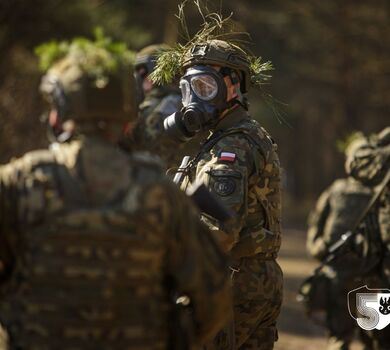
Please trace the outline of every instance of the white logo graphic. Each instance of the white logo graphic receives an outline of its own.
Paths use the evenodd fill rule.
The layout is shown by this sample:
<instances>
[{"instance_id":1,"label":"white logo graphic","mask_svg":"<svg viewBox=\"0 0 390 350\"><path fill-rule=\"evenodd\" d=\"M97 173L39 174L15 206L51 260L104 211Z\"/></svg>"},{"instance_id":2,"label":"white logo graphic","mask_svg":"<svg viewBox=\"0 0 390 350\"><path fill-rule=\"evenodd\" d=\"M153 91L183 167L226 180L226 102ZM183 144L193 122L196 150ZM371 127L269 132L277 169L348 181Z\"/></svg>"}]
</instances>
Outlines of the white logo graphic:
<instances>
[{"instance_id":1,"label":"white logo graphic","mask_svg":"<svg viewBox=\"0 0 390 350\"><path fill-rule=\"evenodd\" d=\"M390 290L386 289L369 289L366 285L353 290L348 293L348 307L350 315L355 319L360 327L365 330L370 330L374 329L381 330L390 324ZM353 305L353 301L355 298L355 305Z\"/></svg>"}]
</instances>

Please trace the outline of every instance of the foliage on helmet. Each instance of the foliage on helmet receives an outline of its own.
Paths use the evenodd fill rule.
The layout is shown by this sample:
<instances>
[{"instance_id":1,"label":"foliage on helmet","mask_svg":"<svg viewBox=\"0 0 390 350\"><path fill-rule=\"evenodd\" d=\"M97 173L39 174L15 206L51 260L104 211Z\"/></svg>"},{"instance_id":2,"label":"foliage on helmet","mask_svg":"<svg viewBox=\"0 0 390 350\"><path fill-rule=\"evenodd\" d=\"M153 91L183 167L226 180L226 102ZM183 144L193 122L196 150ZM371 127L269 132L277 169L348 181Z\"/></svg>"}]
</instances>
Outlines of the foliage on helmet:
<instances>
[{"instance_id":1,"label":"foliage on helmet","mask_svg":"<svg viewBox=\"0 0 390 350\"><path fill-rule=\"evenodd\" d=\"M41 67L46 73L42 78L40 89L44 97L53 108L57 110L61 119L87 120L91 121L103 119L118 120L127 120L132 117L135 104L134 99L134 87L132 69L134 54L128 50L124 43L116 43L104 35L101 29L96 29L94 41L84 38L76 38L69 42L49 42L38 47L36 51L40 58Z\"/></svg>"},{"instance_id":2,"label":"foliage on helmet","mask_svg":"<svg viewBox=\"0 0 390 350\"><path fill-rule=\"evenodd\" d=\"M101 28L95 28L95 40L93 41L83 37L78 37L70 41L52 41L42 44L35 48L35 52L39 58L39 67L44 73L52 66L63 58L68 57L78 62L81 68L87 75L96 79L102 79L107 74L115 73L120 67L133 65L135 53L129 50L124 42L113 42L111 38L105 36Z\"/></svg>"},{"instance_id":3,"label":"foliage on helmet","mask_svg":"<svg viewBox=\"0 0 390 350\"><path fill-rule=\"evenodd\" d=\"M228 48L235 52L242 57L245 62L244 70L249 72L250 80L255 87L260 87L272 77L267 73L273 69L271 61L263 62L261 57L256 57L243 46L249 42L242 37L248 37L247 33L235 30L235 24L232 19L232 14L224 18L220 14L213 12L210 13L207 8L203 10L199 0L195 0L194 3L199 13L203 20L200 30L191 38L188 28L186 18L184 11L186 1L179 5L179 12L177 17L181 24L182 29L184 33L184 38L187 42L183 44L178 43L173 47L159 54L157 61L156 68L151 75L152 82L159 84L169 84L178 76L183 74L183 68L188 55L198 46L219 41L226 43Z\"/></svg>"}]
</instances>

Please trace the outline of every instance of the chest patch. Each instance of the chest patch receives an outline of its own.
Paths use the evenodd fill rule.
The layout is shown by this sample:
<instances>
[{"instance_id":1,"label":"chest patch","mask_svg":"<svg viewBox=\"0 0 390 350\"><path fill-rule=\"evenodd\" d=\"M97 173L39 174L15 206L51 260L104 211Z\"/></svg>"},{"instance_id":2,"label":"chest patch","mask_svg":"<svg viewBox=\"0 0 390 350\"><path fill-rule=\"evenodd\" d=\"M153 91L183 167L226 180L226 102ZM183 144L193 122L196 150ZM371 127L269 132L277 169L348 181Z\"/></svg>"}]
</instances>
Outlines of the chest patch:
<instances>
[{"instance_id":1,"label":"chest patch","mask_svg":"<svg viewBox=\"0 0 390 350\"><path fill-rule=\"evenodd\" d=\"M230 178L222 178L213 183L213 188L215 192L215 193L221 196L228 196L232 194L235 190L236 188L236 184L234 180Z\"/></svg>"},{"instance_id":2,"label":"chest patch","mask_svg":"<svg viewBox=\"0 0 390 350\"><path fill-rule=\"evenodd\" d=\"M231 152L221 152L218 159L220 161L234 162L236 158L236 154Z\"/></svg>"}]
</instances>

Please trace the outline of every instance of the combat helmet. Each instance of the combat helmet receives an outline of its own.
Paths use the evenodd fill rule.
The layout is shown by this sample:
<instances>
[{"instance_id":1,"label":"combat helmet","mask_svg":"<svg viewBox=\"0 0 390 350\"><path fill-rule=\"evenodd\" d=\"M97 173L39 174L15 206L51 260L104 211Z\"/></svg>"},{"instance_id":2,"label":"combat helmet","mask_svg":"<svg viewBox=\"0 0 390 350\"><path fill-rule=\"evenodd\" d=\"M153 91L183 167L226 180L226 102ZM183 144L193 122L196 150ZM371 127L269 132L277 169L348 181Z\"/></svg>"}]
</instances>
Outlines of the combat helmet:
<instances>
[{"instance_id":1,"label":"combat helmet","mask_svg":"<svg viewBox=\"0 0 390 350\"><path fill-rule=\"evenodd\" d=\"M236 46L225 41L216 39L212 39L203 43L199 43L191 47L185 54L183 61L183 69L196 65L216 65L233 69L239 73L241 85L241 92L246 93L248 92L251 80L250 75L250 62L244 52Z\"/></svg>"},{"instance_id":2,"label":"combat helmet","mask_svg":"<svg viewBox=\"0 0 390 350\"><path fill-rule=\"evenodd\" d=\"M240 31L236 33L234 24L231 20L231 16L224 18L220 13L210 13L207 8L203 11L198 2L194 2L203 21L199 31L190 37L186 22L184 11L185 1L179 8L179 13L177 17L182 24L187 42L178 44L158 54L156 66L151 75L151 79L153 83L162 84L168 84L173 82L177 77L182 76L187 68L197 65L216 65L226 69L222 76L231 76L233 84L238 78L240 83L240 91L243 96L248 92L250 86L256 87L263 94L263 85L268 82L271 77L269 73L273 68L272 63L254 55L241 43L245 42L239 37L246 34ZM242 102L245 102L246 97L242 96ZM268 99L270 94L266 94Z\"/></svg>"},{"instance_id":3,"label":"combat helmet","mask_svg":"<svg viewBox=\"0 0 390 350\"><path fill-rule=\"evenodd\" d=\"M136 54L135 62L134 66L135 70L143 68L145 69L145 75L149 74L154 70L156 63L158 55L165 50L169 49L169 46L165 44L154 44L145 47Z\"/></svg>"},{"instance_id":4,"label":"combat helmet","mask_svg":"<svg viewBox=\"0 0 390 350\"><path fill-rule=\"evenodd\" d=\"M363 137L355 141L348 147L347 152L346 164L345 165L347 173L356 179L369 186L377 185L389 169L390 153L389 142L390 144L390 128L386 128L379 133L372 135L369 137Z\"/></svg>"},{"instance_id":5,"label":"combat helmet","mask_svg":"<svg viewBox=\"0 0 390 350\"><path fill-rule=\"evenodd\" d=\"M369 142L368 140L363 133L355 133L355 135L353 139L346 145L345 152L345 161L344 166L345 170L348 175L351 175L353 170L356 159L355 160L356 152L369 146Z\"/></svg>"},{"instance_id":6,"label":"combat helmet","mask_svg":"<svg viewBox=\"0 0 390 350\"><path fill-rule=\"evenodd\" d=\"M379 146L386 146L390 144L390 127L386 127L386 128L379 132L377 137L378 139L378 141L377 142Z\"/></svg>"},{"instance_id":7,"label":"combat helmet","mask_svg":"<svg viewBox=\"0 0 390 350\"><path fill-rule=\"evenodd\" d=\"M131 61L127 56L127 51L123 49L123 54L119 53L119 48L111 51L100 43L78 38L69 43L65 43L67 48L60 57L47 64L46 73L43 77L40 86L40 90L47 102L57 111L62 122L71 119L78 122L93 121L130 122L136 115L134 96L134 86ZM41 60L44 55L45 47L41 46L42 55ZM58 43L58 47L64 46L64 42ZM54 45L52 42L45 45Z\"/></svg>"}]
</instances>

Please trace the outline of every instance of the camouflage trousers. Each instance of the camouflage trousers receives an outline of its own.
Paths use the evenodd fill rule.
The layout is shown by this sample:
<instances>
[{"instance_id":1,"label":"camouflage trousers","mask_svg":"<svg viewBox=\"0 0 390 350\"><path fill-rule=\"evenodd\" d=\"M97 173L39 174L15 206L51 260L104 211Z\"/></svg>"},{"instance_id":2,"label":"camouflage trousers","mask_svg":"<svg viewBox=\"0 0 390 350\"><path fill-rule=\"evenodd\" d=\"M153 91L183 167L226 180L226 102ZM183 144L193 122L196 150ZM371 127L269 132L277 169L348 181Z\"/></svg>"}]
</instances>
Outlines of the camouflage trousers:
<instances>
[{"instance_id":1,"label":"camouflage trousers","mask_svg":"<svg viewBox=\"0 0 390 350\"><path fill-rule=\"evenodd\" d=\"M233 296L234 318L225 329L220 332L214 340L213 344L208 344L204 349L211 350L250 350L270 350L274 348L274 343L277 339L276 321L279 314L282 302L283 286L283 277L281 269L275 260L263 260L256 256L243 258L233 267L232 278Z\"/></svg>"}]
</instances>

